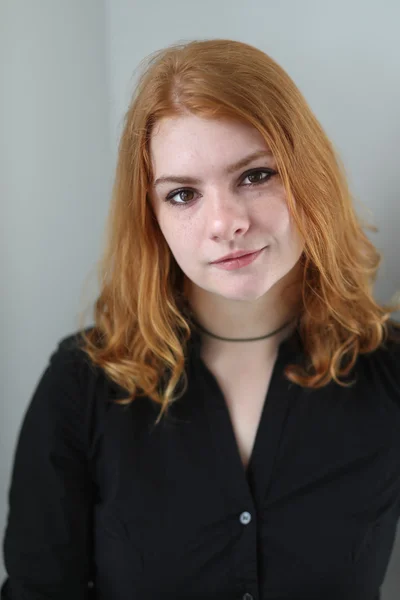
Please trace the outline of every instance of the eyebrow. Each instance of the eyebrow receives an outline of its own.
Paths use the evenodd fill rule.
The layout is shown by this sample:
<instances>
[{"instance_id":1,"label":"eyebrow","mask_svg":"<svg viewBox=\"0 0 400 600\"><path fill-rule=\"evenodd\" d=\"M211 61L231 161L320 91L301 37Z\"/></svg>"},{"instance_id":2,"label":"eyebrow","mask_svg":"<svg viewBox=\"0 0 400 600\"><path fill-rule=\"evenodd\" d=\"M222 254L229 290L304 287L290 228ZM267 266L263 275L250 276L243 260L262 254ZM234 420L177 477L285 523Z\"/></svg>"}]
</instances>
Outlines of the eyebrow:
<instances>
[{"instance_id":1,"label":"eyebrow","mask_svg":"<svg viewBox=\"0 0 400 600\"><path fill-rule=\"evenodd\" d=\"M226 174L232 174L238 170L244 167L250 163L258 158L263 157L273 157L273 153L269 150L260 150L253 153L243 158L237 162L229 166L225 170ZM155 187L160 184L165 183L196 184L200 184L201 180L193 177L176 175L177 176L170 175L166 175L158 178L154 181L153 186Z\"/></svg>"}]
</instances>

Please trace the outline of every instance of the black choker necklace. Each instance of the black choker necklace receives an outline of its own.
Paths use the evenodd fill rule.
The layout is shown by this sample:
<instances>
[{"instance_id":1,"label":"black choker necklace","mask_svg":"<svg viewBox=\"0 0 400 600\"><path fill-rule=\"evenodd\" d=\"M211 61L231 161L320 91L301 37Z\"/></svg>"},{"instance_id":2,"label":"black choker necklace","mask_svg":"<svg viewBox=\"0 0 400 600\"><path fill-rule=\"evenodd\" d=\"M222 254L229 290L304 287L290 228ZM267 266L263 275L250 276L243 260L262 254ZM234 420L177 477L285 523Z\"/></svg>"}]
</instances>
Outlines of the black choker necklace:
<instances>
[{"instance_id":1,"label":"black choker necklace","mask_svg":"<svg viewBox=\"0 0 400 600\"><path fill-rule=\"evenodd\" d=\"M210 336L220 340L234 342L245 342L262 340L272 336L278 333L282 330L288 325L296 319L291 319L282 325L282 326L271 333L260 337L250 338L227 338L216 335L212 333L207 330L197 322L193 321L196 326L202 331Z\"/></svg>"}]
</instances>

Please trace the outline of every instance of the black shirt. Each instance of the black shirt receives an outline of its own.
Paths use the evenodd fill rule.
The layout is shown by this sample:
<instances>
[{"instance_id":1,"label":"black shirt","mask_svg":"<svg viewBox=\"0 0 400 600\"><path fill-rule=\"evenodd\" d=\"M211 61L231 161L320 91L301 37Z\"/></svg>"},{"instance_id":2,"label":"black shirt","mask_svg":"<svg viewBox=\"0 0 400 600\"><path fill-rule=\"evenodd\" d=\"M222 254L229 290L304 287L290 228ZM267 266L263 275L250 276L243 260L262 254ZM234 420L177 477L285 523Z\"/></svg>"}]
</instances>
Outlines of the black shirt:
<instances>
[{"instance_id":1,"label":"black shirt","mask_svg":"<svg viewBox=\"0 0 400 600\"><path fill-rule=\"evenodd\" d=\"M310 390L289 382L282 373L286 363L303 357L300 337L296 331L280 345L248 469L243 468L226 404L215 379L200 357L200 337L193 335L187 356L188 390L170 409L169 418L154 426L160 407L147 398L138 398L128 407L116 405L112 399L125 397L122 389L91 364L72 336L62 339L37 387L25 416L16 449L9 498L10 505L3 552L8 576L2 587L1 600L244 600L377 600L393 547L400 510L400 345L392 342L370 354L360 356L348 379L358 378L355 385L346 389L333 382L321 389Z\"/></svg>"}]
</instances>

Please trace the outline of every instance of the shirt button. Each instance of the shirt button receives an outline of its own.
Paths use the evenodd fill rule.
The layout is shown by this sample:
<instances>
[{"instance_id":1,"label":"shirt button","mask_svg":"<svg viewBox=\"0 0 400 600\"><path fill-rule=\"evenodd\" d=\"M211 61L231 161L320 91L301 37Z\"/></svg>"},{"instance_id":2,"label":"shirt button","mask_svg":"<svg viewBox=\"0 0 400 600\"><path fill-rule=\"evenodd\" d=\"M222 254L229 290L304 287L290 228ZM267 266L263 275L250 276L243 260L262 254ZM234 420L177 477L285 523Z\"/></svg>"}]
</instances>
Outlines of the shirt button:
<instances>
[{"instance_id":1,"label":"shirt button","mask_svg":"<svg viewBox=\"0 0 400 600\"><path fill-rule=\"evenodd\" d=\"M242 600L254 600L254 597L249 593L245 593L243 596Z\"/></svg>"},{"instance_id":2,"label":"shirt button","mask_svg":"<svg viewBox=\"0 0 400 600\"><path fill-rule=\"evenodd\" d=\"M249 512L245 511L241 513L240 517L240 521L243 525L247 525L251 520L251 515ZM250 600L249 598L248 600Z\"/></svg>"}]
</instances>

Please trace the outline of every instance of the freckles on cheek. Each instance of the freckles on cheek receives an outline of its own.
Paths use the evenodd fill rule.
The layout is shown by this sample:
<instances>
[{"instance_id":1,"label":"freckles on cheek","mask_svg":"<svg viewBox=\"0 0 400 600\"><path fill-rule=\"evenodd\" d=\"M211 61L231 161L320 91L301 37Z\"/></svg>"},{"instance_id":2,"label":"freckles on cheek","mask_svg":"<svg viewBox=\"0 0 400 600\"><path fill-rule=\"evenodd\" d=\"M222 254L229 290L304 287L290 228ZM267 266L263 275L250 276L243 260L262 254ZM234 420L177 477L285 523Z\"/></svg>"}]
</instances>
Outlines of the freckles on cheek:
<instances>
[{"instance_id":1,"label":"freckles on cheek","mask_svg":"<svg viewBox=\"0 0 400 600\"><path fill-rule=\"evenodd\" d=\"M175 256L184 259L184 254L190 254L193 246L196 246L194 229L192 220L185 215L179 213L179 209L166 207L166 210L160 210L158 214L158 223L161 231L170 249Z\"/></svg>"},{"instance_id":2,"label":"freckles on cheek","mask_svg":"<svg viewBox=\"0 0 400 600\"><path fill-rule=\"evenodd\" d=\"M197 250L198 246L196 245L195 241L192 236L190 230L184 228L180 228L180 229L176 231L175 244L180 250L180 252L189 255L194 251L192 250Z\"/></svg>"},{"instance_id":3,"label":"freckles on cheek","mask_svg":"<svg viewBox=\"0 0 400 600\"><path fill-rule=\"evenodd\" d=\"M170 247L174 254L184 257L185 254L189 254L193 245L193 239L191 234L191 230L183 223L173 223L168 225L164 231L164 235Z\"/></svg>"},{"instance_id":4,"label":"freckles on cheek","mask_svg":"<svg viewBox=\"0 0 400 600\"><path fill-rule=\"evenodd\" d=\"M186 243L190 243L191 239L192 241L196 235L195 232L194 222L189 218L184 218L180 219L176 219L173 225L174 227L174 235L178 236L179 244Z\"/></svg>"}]
</instances>

